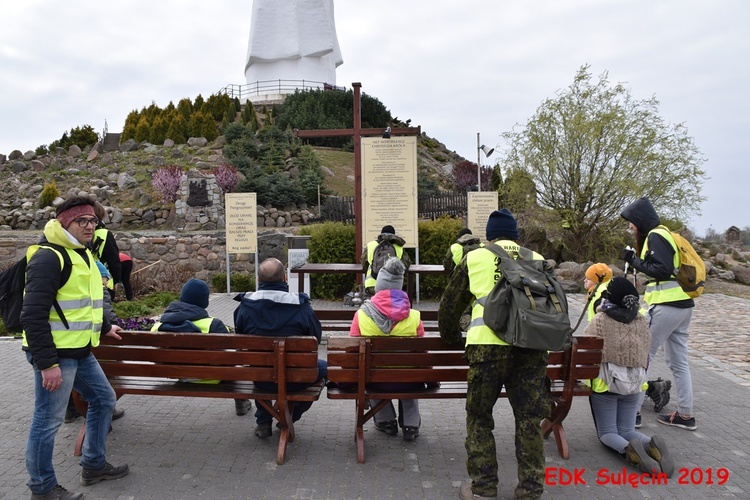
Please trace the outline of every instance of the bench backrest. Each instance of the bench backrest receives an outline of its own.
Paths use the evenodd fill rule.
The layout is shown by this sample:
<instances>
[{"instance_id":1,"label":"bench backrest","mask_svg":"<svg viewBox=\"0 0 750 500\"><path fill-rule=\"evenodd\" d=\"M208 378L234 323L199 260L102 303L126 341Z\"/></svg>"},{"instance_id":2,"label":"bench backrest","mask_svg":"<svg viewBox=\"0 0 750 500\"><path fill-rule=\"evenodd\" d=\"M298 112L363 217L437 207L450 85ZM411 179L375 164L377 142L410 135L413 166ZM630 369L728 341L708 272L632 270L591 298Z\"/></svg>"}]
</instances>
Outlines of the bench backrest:
<instances>
[{"instance_id":1,"label":"bench backrest","mask_svg":"<svg viewBox=\"0 0 750 500\"><path fill-rule=\"evenodd\" d=\"M362 379L368 382L421 382L444 381L465 381L469 366L464 358L463 345L449 344L438 337L406 338L374 337L363 338L349 337L331 337L328 342L328 378L335 383L355 383Z\"/></svg>"},{"instance_id":2,"label":"bench backrest","mask_svg":"<svg viewBox=\"0 0 750 500\"><path fill-rule=\"evenodd\" d=\"M331 337L328 342L328 377L332 382L355 383L359 380L370 382L406 382L467 381L468 364L464 357L464 346L449 344L438 337L406 338L374 337ZM566 351L549 352L547 375L551 380L578 380L598 377L603 344L602 338L583 336L573 336L571 348Z\"/></svg>"},{"instance_id":3,"label":"bench backrest","mask_svg":"<svg viewBox=\"0 0 750 500\"><path fill-rule=\"evenodd\" d=\"M145 377L266 381L279 383L298 382L314 382L317 378L318 344L314 337L267 337L233 334L215 334L121 331L122 341L102 335L100 347L92 349L107 376L130 376Z\"/></svg>"}]
</instances>

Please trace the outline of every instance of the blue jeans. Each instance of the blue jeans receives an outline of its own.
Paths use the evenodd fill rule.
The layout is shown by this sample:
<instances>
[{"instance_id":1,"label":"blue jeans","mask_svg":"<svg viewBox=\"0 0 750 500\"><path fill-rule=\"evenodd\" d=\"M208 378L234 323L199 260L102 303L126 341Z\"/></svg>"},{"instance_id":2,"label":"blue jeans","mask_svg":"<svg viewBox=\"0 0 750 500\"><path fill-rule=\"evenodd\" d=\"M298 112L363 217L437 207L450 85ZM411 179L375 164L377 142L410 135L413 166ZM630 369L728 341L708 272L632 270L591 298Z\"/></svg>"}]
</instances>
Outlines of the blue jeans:
<instances>
[{"instance_id":1,"label":"blue jeans","mask_svg":"<svg viewBox=\"0 0 750 500\"><path fill-rule=\"evenodd\" d=\"M305 412L311 408L313 401L296 401L293 406L292 417L293 422L298 421ZM259 404L256 404L256 408L255 417L258 425L270 422L274 419L269 412ZM318 376L317 380L325 379L327 376L327 360L317 359L318 372ZM264 390L276 392L278 389L278 385L271 382L255 382L256 386ZM293 391L301 390L311 385L302 383L289 383L286 390Z\"/></svg>"},{"instance_id":2,"label":"blue jeans","mask_svg":"<svg viewBox=\"0 0 750 500\"><path fill-rule=\"evenodd\" d=\"M642 401L642 393L622 395L607 392L605 393L594 393L590 396L590 400L595 422L598 437L602 443L619 453L624 453L631 439L638 438L645 447L650 442L651 438L635 430L635 423L636 415Z\"/></svg>"},{"instance_id":3,"label":"blue jeans","mask_svg":"<svg viewBox=\"0 0 750 500\"><path fill-rule=\"evenodd\" d=\"M651 361L660 347L664 347L665 360L674 377L677 403L677 410L680 414L693 415L693 395L691 374L688 359L688 345L689 335L688 330L692 317L693 308L679 308L663 304L657 304L649 307L649 328L652 338L649 354L649 361Z\"/></svg>"},{"instance_id":4,"label":"blue jeans","mask_svg":"<svg viewBox=\"0 0 750 500\"><path fill-rule=\"evenodd\" d=\"M33 494L44 495L58 484L53 467L52 460L56 433L63 422L66 408L72 389L78 391L88 403L88 411L86 417L86 436L83 444L80 464L87 469L102 469L105 465L106 439L110 428L112 413L116 403L116 396L93 353L82 359L59 358L59 366L62 372L62 384L58 390L51 392L42 387L42 374L34 364L35 388L35 406L30 428L26 452L26 467L31 479L27 483ZM31 354L27 352L27 358L31 364Z\"/></svg>"}]
</instances>

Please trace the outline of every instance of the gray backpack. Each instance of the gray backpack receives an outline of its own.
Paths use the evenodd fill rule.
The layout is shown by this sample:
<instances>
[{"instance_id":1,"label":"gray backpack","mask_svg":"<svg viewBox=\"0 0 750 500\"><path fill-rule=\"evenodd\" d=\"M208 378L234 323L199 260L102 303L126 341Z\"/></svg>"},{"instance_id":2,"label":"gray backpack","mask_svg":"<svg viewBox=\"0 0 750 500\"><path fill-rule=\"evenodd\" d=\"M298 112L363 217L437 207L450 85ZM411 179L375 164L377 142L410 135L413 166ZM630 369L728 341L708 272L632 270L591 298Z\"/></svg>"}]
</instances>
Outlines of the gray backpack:
<instances>
[{"instance_id":1,"label":"gray backpack","mask_svg":"<svg viewBox=\"0 0 750 500\"><path fill-rule=\"evenodd\" d=\"M484 298L484 323L502 340L513 346L537 350L560 351L569 348L572 331L568 311L568 304L564 291L551 270L547 269L545 260L533 260L533 251L520 247L518 259L513 259L503 248L491 243L486 248L498 256L497 270L501 275L488 296Z\"/></svg>"}]
</instances>

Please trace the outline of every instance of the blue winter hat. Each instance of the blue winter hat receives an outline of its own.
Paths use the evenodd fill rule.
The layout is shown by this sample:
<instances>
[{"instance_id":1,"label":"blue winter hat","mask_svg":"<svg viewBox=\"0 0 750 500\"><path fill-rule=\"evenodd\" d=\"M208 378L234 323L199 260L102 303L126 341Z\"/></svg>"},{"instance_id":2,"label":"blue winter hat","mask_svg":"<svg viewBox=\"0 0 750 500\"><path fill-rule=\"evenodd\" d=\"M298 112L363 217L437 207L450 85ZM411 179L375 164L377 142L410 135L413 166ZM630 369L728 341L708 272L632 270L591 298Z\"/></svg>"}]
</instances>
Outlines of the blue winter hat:
<instances>
[{"instance_id":1,"label":"blue winter hat","mask_svg":"<svg viewBox=\"0 0 750 500\"><path fill-rule=\"evenodd\" d=\"M179 301L200 307L204 309L209 305L209 294L210 294L208 285L202 280L192 278L186 282L182 289Z\"/></svg>"},{"instance_id":2,"label":"blue winter hat","mask_svg":"<svg viewBox=\"0 0 750 500\"><path fill-rule=\"evenodd\" d=\"M96 261L96 264L102 277L109 279L111 279L111 275L105 265L100 261Z\"/></svg>"},{"instance_id":3,"label":"blue winter hat","mask_svg":"<svg viewBox=\"0 0 750 500\"><path fill-rule=\"evenodd\" d=\"M517 223L512 213L505 208L493 211L488 218L486 229L486 236L488 241L492 241L504 237L513 241L517 240L519 236Z\"/></svg>"}]
</instances>

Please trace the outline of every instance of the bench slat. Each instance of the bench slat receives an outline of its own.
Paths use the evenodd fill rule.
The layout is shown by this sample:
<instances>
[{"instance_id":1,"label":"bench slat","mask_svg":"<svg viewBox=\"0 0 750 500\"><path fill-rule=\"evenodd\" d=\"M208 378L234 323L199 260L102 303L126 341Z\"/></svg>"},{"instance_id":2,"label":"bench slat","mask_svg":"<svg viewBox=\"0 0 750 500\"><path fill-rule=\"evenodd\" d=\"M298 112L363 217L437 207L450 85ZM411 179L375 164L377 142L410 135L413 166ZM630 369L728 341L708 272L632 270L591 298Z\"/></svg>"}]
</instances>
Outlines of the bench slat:
<instances>
[{"instance_id":1,"label":"bench slat","mask_svg":"<svg viewBox=\"0 0 750 500\"><path fill-rule=\"evenodd\" d=\"M147 346L101 346L96 349L96 356L98 360L115 359L121 361L147 361L161 363L199 364L203 365L230 366L240 365L263 366L274 367L273 349L261 351L210 349L155 348L147 348ZM291 352L286 354L287 366L309 366L313 365L312 359L318 360L317 346L315 351L309 352Z\"/></svg>"}]
</instances>

